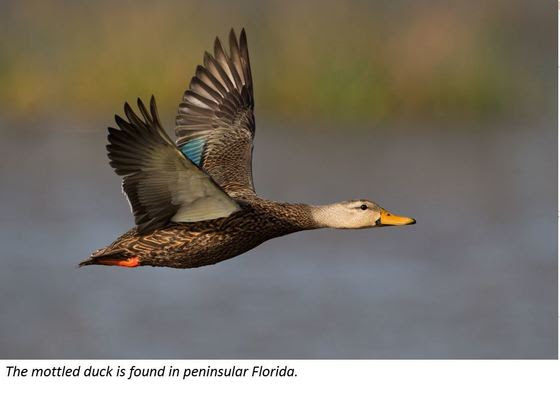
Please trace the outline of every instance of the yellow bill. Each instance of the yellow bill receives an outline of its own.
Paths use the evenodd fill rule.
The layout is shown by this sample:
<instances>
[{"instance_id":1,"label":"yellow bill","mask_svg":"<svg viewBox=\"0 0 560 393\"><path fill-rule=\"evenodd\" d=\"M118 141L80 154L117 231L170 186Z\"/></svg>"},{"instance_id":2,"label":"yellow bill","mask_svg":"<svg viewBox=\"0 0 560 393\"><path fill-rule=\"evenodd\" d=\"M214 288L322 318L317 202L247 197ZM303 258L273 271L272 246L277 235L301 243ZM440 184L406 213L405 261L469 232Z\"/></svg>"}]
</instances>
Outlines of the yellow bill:
<instances>
[{"instance_id":1,"label":"yellow bill","mask_svg":"<svg viewBox=\"0 0 560 393\"><path fill-rule=\"evenodd\" d=\"M416 223L416 220L412 218L402 216L398 216L391 213L385 210L381 210L381 214L379 220L379 224L384 225L390 225L394 226L403 225L411 225Z\"/></svg>"}]
</instances>

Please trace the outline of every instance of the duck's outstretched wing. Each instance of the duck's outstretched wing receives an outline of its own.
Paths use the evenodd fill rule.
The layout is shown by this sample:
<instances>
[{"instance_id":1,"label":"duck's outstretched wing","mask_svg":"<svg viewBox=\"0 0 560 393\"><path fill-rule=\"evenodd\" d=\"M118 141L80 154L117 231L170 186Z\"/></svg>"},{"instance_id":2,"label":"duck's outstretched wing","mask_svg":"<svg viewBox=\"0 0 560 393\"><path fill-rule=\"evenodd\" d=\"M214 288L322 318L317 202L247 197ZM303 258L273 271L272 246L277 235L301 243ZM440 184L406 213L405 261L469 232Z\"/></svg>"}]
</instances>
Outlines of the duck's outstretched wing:
<instances>
[{"instance_id":1,"label":"duck's outstretched wing","mask_svg":"<svg viewBox=\"0 0 560 393\"><path fill-rule=\"evenodd\" d=\"M193 163L202 168L232 197L241 197L255 195L252 176L252 158L253 140L255 132L253 88L246 35L243 29L239 40L232 29L229 36L229 55L225 52L219 39L215 39L214 56L206 52L204 56L204 66L198 66L187 90L184 94L178 110L175 129L178 147Z\"/></svg>"},{"instance_id":2,"label":"duck's outstretched wing","mask_svg":"<svg viewBox=\"0 0 560 393\"><path fill-rule=\"evenodd\" d=\"M184 156L177 148L161 126L158 116L154 97L152 96L149 113L142 101L138 99L138 106L143 118L138 117L126 102L124 109L127 120L115 115L116 122L119 128L109 128L108 143L107 147L110 164L118 175L123 176L123 191L127 194L139 233L145 233L171 222L194 222L228 216L239 209L239 205L231 198L206 174Z\"/></svg>"}]
</instances>

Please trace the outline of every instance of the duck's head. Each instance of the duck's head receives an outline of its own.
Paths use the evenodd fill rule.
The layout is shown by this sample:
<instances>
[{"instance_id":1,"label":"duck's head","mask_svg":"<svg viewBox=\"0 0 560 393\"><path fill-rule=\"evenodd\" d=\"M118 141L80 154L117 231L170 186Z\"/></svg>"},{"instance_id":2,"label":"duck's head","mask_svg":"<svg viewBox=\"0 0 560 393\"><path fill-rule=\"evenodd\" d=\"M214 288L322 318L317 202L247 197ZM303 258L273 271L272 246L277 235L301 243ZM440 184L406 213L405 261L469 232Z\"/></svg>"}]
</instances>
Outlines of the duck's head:
<instances>
[{"instance_id":1,"label":"duck's head","mask_svg":"<svg viewBox=\"0 0 560 393\"><path fill-rule=\"evenodd\" d=\"M345 201L333 204L320 206L313 206L311 211L313 218L319 227L325 227L345 229L355 229L375 227L407 225L415 224L416 220L412 218L396 215L382 208L377 204L370 200L357 200Z\"/></svg>"}]
</instances>

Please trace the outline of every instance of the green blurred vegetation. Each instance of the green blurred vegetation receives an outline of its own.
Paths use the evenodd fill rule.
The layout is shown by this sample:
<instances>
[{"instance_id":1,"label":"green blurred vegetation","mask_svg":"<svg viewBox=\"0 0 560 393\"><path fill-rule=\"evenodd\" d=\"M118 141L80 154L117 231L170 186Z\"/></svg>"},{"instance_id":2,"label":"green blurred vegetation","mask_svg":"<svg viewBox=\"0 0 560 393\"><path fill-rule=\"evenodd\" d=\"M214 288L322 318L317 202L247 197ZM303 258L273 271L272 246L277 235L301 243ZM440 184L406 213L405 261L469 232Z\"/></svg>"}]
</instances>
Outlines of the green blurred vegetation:
<instances>
[{"instance_id":1,"label":"green blurred vegetation","mask_svg":"<svg viewBox=\"0 0 560 393\"><path fill-rule=\"evenodd\" d=\"M522 115L537 116L546 108L554 108L554 92L548 86L555 81L555 13L551 7L550 14L526 1L304 1L205 1L3 1L0 6L0 116L7 118L98 118L119 111L123 101L156 94L162 115L172 116L178 102L205 50L211 49L215 35L226 38L230 27L247 29L256 89L257 115L289 119L315 119L343 122L392 119L439 119L482 120ZM552 71L543 65L548 62Z\"/></svg>"}]
</instances>

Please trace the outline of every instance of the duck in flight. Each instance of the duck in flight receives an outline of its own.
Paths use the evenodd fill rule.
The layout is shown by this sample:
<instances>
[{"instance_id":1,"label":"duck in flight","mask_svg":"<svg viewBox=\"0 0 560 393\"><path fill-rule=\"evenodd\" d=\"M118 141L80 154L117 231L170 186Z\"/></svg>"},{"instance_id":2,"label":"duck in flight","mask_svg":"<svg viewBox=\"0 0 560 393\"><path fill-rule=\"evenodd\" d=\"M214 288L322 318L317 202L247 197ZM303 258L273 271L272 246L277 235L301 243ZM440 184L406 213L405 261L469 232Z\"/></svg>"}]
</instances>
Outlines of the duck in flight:
<instances>
[{"instance_id":1,"label":"duck in flight","mask_svg":"<svg viewBox=\"0 0 560 393\"><path fill-rule=\"evenodd\" d=\"M262 199L255 193L252 176L252 154L255 131L253 86L246 34L243 29L238 38L232 29L229 35L229 53L225 51L219 39L215 39L213 55L206 53L179 105L175 126L176 142L172 141L161 125L153 95L148 109L139 98L137 103L140 116L126 102L124 106L125 119L115 115L117 127L109 129L107 150L110 164L122 179L122 188L130 204L136 226L115 240L112 244L95 252L79 266L98 265L129 267L152 266L179 268L191 268L214 264L241 254L270 239L299 231L322 228L336 228L351 229L414 224L415 219L394 215L368 199L352 200L326 205L283 203Z\"/></svg>"}]
</instances>

